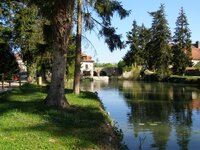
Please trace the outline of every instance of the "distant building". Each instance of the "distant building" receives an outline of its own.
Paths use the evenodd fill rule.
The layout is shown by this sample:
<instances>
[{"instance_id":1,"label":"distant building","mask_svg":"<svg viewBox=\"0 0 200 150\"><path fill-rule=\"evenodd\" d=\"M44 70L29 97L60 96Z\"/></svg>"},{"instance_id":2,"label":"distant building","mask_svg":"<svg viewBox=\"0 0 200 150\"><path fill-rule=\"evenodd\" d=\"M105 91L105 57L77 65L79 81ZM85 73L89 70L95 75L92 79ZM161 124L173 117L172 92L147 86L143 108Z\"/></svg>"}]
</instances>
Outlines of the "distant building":
<instances>
[{"instance_id":1,"label":"distant building","mask_svg":"<svg viewBox=\"0 0 200 150\"><path fill-rule=\"evenodd\" d=\"M19 69L20 71L18 72L27 72L27 68L23 61L20 53L16 53L15 56L16 60L18 64Z\"/></svg>"},{"instance_id":2,"label":"distant building","mask_svg":"<svg viewBox=\"0 0 200 150\"><path fill-rule=\"evenodd\" d=\"M84 76L88 76L93 77L94 67L94 60L93 62L92 57L83 53L81 55L81 75Z\"/></svg>"},{"instance_id":3,"label":"distant building","mask_svg":"<svg viewBox=\"0 0 200 150\"><path fill-rule=\"evenodd\" d=\"M192 46L192 59L193 65L196 65L199 61L200 63L200 43L198 40L195 45L194 43Z\"/></svg>"}]
</instances>

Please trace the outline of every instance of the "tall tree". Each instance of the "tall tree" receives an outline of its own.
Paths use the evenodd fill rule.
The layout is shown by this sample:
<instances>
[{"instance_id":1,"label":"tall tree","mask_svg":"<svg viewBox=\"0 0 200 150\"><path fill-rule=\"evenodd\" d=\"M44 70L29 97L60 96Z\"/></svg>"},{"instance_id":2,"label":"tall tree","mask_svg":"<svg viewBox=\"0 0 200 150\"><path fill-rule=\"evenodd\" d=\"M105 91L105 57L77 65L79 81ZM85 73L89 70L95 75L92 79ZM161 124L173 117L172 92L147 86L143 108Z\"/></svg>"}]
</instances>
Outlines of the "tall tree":
<instances>
[{"instance_id":1,"label":"tall tree","mask_svg":"<svg viewBox=\"0 0 200 150\"><path fill-rule=\"evenodd\" d=\"M153 17L153 19L152 26L150 30L152 35L151 40L147 47L147 48L149 52L149 58L150 66L149 64L150 69L152 69L156 71L161 78L168 76L169 72L169 67L171 59L171 51L169 45L170 40L171 42L171 36L166 17L164 10L164 6L162 3L158 11L148 13Z\"/></svg>"},{"instance_id":2,"label":"tall tree","mask_svg":"<svg viewBox=\"0 0 200 150\"><path fill-rule=\"evenodd\" d=\"M81 45L82 27L82 0L77 0L77 23L76 44L76 51L75 62L74 79L73 90L75 94L79 94L80 92L80 85L81 69L80 71L81 67L81 47L82 43Z\"/></svg>"},{"instance_id":3,"label":"tall tree","mask_svg":"<svg viewBox=\"0 0 200 150\"><path fill-rule=\"evenodd\" d=\"M13 28L12 18L13 12L15 9L15 7L14 9L9 1L2 0L0 3L0 61L1 59L0 66L0 73L4 73L8 78L10 78L12 74L17 72L18 70L18 65L15 58L14 54L12 50L13 42L12 34Z\"/></svg>"},{"instance_id":4,"label":"tall tree","mask_svg":"<svg viewBox=\"0 0 200 150\"><path fill-rule=\"evenodd\" d=\"M138 36L139 38L139 28L136 21L134 20L132 25L132 29L131 31L127 33L127 39L128 39L126 43L130 45L130 49L126 54L123 59L129 67L130 66L131 66L133 62L135 65L135 66L141 62L141 58L139 52L140 52L139 43Z\"/></svg>"},{"instance_id":5,"label":"tall tree","mask_svg":"<svg viewBox=\"0 0 200 150\"><path fill-rule=\"evenodd\" d=\"M147 68L147 67L148 51L146 50L148 42L149 43L151 39L151 33L149 29L144 26L144 24L142 24L141 28L140 26L139 38L138 36L140 51L141 51L140 54L142 55L140 55L142 59L142 64L145 69Z\"/></svg>"},{"instance_id":6,"label":"tall tree","mask_svg":"<svg viewBox=\"0 0 200 150\"><path fill-rule=\"evenodd\" d=\"M124 44L121 40L121 35L116 34L116 29L111 26L111 20L115 12L119 15L120 19L122 19L129 15L129 11L125 10L121 4L121 3L116 0L111 1L109 0L100 0L88 1L86 0L82 2L82 0L78 0L77 3L77 21L77 44L75 68L74 79L74 88L73 86L74 93L79 94L80 90L80 69L81 63L80 65L81 53L81 42L81 37L82 17L82 13L83 15L85 31L90 30L90 31L94 29L96 26L101 36L104 36L105 40L105 42L108 46L111 51L118 48L123 48ZM98 16L99 19L94 18L94 16ZM97 15L94 14L95 11ZM80 9L83 8L83 10Z\"/></svg>"},{"instance_id":7,"label":"tall tree","mask_svg":"<svg viewBox=\"0 0 200 150\"><path fill-rule=\"evenodd\" d=\"M35 74L37 64L40 59L41 55L42 55L46 54L44 53L45 47L44 48L45 43L43 37L43 24L42 17L39 16L38 8L34 5L28 7L25 3L23 4L17 3L14 5L18 5L18 9L15 12L13 22L13 26L14 28L13 33L15 49L17 49L21 54L23 61L26 62L27 68L30 76L36 75Z\"/></svg>"},{"instance_id":8,"label":"tall tree","mask_svg":"<svg viewBox=\"0 0 200 150\"><path fill-rule=\"evenodd\" d=\"M50 86L47 97L46 96L45 102L47 106L55 106L64 108L65 107L69 106L69 104L65 96L65 87L64 85L66 69L66 61L68 48L68 44L71 32L72 26L72 21L74 6L74 0L46 0L42 1L38 0L30 0L31 4L33 4L37 5L40 9L39 9L43 16L49 20L52 26L52 33L53 43L52 41L53 49L53 57L52 62L53 60L52 69L52 77Z\"/></svg>"},{"instance_id":9,"label":"tall tree","mask_svg":"<svg viewBox=\"0 0 200 150\"><path fill-rule=\"evenodd\" d=\"M145 60L147 55L146 52L145 47L146 49L146 44L149 42L150 38L150 33L148 29L142 24L142 26L138 26L136 21L133 21L132 28L132 30L131 31L127 33L127 39L128 39L126 43L130 45L130 49L126 54L123 59L126 63L126 65L131 66L129 65L135 64L135 66L140 65L140 66L144 66L146 62Z\"/></svg>"},{"instance_id":10,"label":"tall tree","mask_svg":"<svg viewBox=\"0 0 200 150\"><path fill-rule=\"evenodd\" d=\"M63 0L56 0L51 3L51 5L53 9L52 17L53 35L53 57L52 74L52 78L49 91L48 90L48 94L46 98L46 104L49 106L55 106L66 107L69 105L66 99L65 94L65 88L64 84L65 80L66 61L67 55L68 42L69 40L72 27L72 19L74 7L74 1L72 0L67 0L69 1Z\"/></svg>"},{"instance_id":11,"label":"tall tree","mask_svg":"<svg viewBox=\"0 0 200 150\"><path fill-rule=\"evenodd\" d=\"M174 45L173 48L173 61L172 59L173 66L173 70L174 74L178 74L180 75L184 73L187 66L189 66L192 64L191 61L191 38L191 34L190 30L188 26L189 26L186 15L182 7L179 14L178 19L177 17L175 32L173 38Z\"/></svg>"}]
</instances>

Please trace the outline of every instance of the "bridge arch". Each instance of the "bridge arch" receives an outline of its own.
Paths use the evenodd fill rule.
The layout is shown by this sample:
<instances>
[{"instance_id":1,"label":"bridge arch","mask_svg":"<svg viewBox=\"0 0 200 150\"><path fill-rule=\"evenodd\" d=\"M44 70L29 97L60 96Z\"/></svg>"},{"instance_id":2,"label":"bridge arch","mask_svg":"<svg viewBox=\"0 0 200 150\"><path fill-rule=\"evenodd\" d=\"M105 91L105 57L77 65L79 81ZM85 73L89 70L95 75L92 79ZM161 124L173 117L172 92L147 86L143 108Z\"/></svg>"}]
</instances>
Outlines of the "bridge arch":
<instances>
[{"instance_id":1,"label":"bridge arch","mask_svg":"<svg viewBox=\"0 0 200 150\"><path fill-rule=\"evenodd\" d=\"M107 76L107 75L106 71L102 70L100 72L100 76Z\"/></svg>"},{"instance_id":2,"label":"bridge arch","mask_svg":"<svg viewBox=\"0 0 200 150\"><path fill-rule=\"evenodd\" d=\"M117 76L121 75L120 70L119 72L118 68L114 67L95 67L94 72L94 76Z\"/></svg>"},{"instance_id":3,"label":"bridge arch","mask_svg":"<svg viewBox=\"0 0 200 150\"><path fill-rule=\"evenodd\" d=\"M94 71L93 74L93 76L98 76L98 75L97 71Z\"/></svg>"}]
</instances>

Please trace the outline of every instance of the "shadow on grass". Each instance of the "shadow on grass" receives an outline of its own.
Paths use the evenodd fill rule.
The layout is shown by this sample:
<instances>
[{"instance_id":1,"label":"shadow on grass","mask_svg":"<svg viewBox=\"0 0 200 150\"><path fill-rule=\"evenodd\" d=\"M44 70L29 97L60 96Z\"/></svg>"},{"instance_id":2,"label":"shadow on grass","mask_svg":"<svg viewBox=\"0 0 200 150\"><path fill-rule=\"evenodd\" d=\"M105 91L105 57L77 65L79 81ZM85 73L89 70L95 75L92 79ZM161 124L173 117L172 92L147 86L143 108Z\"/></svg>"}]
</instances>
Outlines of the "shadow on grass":
<instances>
[{"instance_id":1,"label":"shadow on grass","mask_svg":"<svg viewBox=\"0 0 200 150\"><path fill-rule=\"evenodd\" d=\"M51 107L51 108L45 106L43 102L43 97L47 96L42 88L35 85L28 85L28 84L17 89L4 93L0 93L0 117L14 110L27 114L40 116L44 122L31 125L27 125L11 128L6 128L6 132L10 132L14 131L20 134L27 131L32 131L45 132L55 137L60 138L67 140L69 137L73 137L73 139L79 139L78 142L72 142L74 147L78 147L83 149L87 149L89 144L97 145L101 147L104 147L105 142L102 142L107 133L102 129L103 123L104 125L105 118L98 107L94 107L86 106L82 107L78 105L73 105L67 109L59 109ZM87 99L96 100L95 93L84 92L86 93L81 93L80 97L82 100ZM69 94L73 91L70 90L66 90L66 93ZM69 146L66 141L66 147Z\"/></svg>"}]
</instances>

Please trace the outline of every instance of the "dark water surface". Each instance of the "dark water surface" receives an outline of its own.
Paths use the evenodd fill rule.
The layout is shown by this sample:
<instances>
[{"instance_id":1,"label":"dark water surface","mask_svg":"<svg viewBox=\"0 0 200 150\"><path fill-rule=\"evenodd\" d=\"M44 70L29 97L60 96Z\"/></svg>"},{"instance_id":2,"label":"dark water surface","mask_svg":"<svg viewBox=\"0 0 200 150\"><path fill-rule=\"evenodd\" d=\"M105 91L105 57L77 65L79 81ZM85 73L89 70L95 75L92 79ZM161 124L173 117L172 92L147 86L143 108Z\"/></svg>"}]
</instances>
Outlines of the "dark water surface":
<instances>
[{"instance_id":1,"label":"dark water surface","mask_svg":"<svg viewBox=\"0 0 200 150\"><path fill-rule=\"evenodd\" d=\"M185 149L196 150L200 149L200 87L195 87L195 86L179 84L159 83L131 82L132 81L114 81L110 82L91 82L82 84L82 90L97 91L106 109L110 114L111 118L116 122L119 128L123 130L124 137L123 142L127 145L129 149L134 150L143 149L141 150L156 149L165 149L170 150Z\"/></svg>"}]
</instances>

